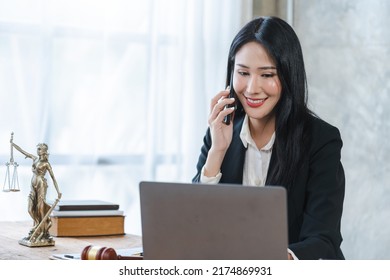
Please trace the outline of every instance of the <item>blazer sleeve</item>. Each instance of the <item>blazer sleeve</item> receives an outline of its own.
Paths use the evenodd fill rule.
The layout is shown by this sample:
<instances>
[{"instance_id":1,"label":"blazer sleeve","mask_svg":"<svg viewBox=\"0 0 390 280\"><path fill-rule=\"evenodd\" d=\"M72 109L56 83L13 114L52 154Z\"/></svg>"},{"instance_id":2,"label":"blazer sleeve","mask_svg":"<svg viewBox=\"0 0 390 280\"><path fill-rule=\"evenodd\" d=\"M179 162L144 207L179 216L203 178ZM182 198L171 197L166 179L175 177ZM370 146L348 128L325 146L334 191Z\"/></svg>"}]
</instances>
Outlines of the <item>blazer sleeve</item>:
<instances>
[{"instance_id":1,"label":"blazer sleeve","mask_svg":"<svg viewBox=\"0 0 390 280\"><path fill-rule=\"evenodd\" d=\"M233 124L233 132L231 144L227 150L221 166L221 170L222 176L219 183L242 184L243 171L243 167L245 158L246 149L241 141L240 134L243 123L245 116L235 116ZM201 171L207 159L208 153L211 147L212 143L210 128L208 128L205 135L203 140L203 144L196 168L197 168L197 174L193 177L192 182L196 183L200 182Z\"/></svg>"},{"instance_id":2,"label":"blazer sleeve","mask_svg":"<svg viewBox=\"0 0 390 280\"><path fill-rule=\"evenodd\" d=\"M210 129L208 128L205 135L203 139L203 145L201 149L201 152L199 156L198 162L196 166L197 172L195 176L193 177L192 182L195 183L199 183L200 181L201 171L206 161L208 154L209 151L211 147L211 142L212 144L211 138Z\"/></svg>"},{"instance_id":3,"label":"blazer sleeve","mask_svg":"<svg viewBox=\"0 0 390 280\"><path fill-rule=\"evenodd\" d=\"M345 177L343 167L341 163L341 156L342 140L338 129L322 121L318 121L313 129L312 140L306 173L307 177L306 183L302 182L304 186L304 196L301 198L296 198L296 201L301 199L302 211L297 211L301 217L300 222L301 226L297 235L299 236L297 242L290 244L289 247L299 259L345 259L340 248L342 240L340 228L344 197L345 193Z\"/></svg>"}]
</instances>

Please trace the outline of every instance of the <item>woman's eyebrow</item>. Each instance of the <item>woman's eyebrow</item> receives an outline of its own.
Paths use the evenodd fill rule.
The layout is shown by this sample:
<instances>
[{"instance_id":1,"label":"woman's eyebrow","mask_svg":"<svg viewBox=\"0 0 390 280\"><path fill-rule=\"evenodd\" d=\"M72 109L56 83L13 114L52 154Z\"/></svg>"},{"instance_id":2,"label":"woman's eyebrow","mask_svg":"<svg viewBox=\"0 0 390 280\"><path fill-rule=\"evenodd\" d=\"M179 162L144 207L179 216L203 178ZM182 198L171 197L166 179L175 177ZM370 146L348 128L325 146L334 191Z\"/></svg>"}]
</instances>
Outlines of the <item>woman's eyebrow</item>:
<instances>
[{"instance_id":1,"label":"woman's eyebrow","mask_svg":"<svg viewBox=\"0 0 390 280\"><path fill-rule=\"evenodd\" d=\"M260 66L262 67L258 67L257 69L262 70L274 70L278 69L274 66ZM243 64L236 64L237 66L248 69L251 68Z\"/></svg>"},{"instance_id":2,"label":"woman's eyebrow","mask_svg":"<svg viewBox=\"0 0 390 280\"><path fill-rule=\"evenodd\" d=\"M265 66L261 67L258 67L258 69L263 70L272 70L270 69L275 70L278 69L274 66Z\"/></svg>"}]
</instances>

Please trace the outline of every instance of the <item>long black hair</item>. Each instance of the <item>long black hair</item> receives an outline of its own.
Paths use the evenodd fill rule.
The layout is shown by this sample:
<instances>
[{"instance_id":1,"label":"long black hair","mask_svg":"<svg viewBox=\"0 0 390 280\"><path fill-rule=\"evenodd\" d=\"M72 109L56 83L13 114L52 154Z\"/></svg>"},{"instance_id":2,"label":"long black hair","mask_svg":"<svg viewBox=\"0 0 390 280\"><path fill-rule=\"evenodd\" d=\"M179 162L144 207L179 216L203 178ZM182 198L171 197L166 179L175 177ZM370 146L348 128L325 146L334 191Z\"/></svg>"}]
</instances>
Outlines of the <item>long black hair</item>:
<instances>
[{"instance_id":1,"label":"long black hair","mask_svg":"<svg viewBox=\"0 0 390 280\"><path fill-rule=\"evenodd\" d=\"M281 82L282 90L280 99L274 109L275 111L276 130L275 135L276 135L273 152L275 158L274 167L269 173L267 177L267 184L276 184L288 187L292 182L300 162L305 155L305 146L307 139L306 130L308 118L312 113L307 107L307 84L303 56L301 46L298 38L292 27L287 23L281 19L276 17L261 17L253 20L248 23L241 29L233 40L230 48L227 69L226 86L230 84L231 73L234 68L236 54L243 45L250 42L257 42L263 46L276 64L277 74ZM241 103L237 100L237 104L236 117L245 113Z\"/></svg>"}]
</instances>

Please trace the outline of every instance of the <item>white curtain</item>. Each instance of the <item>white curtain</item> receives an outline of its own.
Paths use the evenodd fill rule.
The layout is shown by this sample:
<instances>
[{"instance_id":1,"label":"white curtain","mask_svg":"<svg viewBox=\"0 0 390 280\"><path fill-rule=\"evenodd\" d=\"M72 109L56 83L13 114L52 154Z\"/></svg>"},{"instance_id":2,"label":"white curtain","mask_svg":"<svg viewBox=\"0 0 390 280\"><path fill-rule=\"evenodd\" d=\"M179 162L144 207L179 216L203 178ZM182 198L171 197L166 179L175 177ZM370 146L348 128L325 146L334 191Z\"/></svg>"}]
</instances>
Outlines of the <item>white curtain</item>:
<instances>
[{"instance_id":1,"label":"white curtain","mask_svg":"<svg viewBox=\"0 0 390 280\"><path fill-rule=\"evenodd\" d=\"M15 133L14 141L30 153L35 153L35 145L42 142L49 144L50 159L64 199L104 199L120 203L127 215L127 232L140 233L138 195L138 184L140 180L190 181L195 172L195 166L207 125L210 98L224 87L228 49L234 35L251 14L251 0L157 0L139 1L117 0L16 0L10 1L0 0L0 128L0 153L3 163L9 161L9 139L11 131ZM31 173L28 161L14 152L15 159L20 165L18 169L21 192L17 194L1 193L0 207L14 209L7 212L0 208L1 220L14 219L17 213L27 216L26 201ZM54 189L49 187L48 200L55 195Z\"/></svg>"}]
</instances>

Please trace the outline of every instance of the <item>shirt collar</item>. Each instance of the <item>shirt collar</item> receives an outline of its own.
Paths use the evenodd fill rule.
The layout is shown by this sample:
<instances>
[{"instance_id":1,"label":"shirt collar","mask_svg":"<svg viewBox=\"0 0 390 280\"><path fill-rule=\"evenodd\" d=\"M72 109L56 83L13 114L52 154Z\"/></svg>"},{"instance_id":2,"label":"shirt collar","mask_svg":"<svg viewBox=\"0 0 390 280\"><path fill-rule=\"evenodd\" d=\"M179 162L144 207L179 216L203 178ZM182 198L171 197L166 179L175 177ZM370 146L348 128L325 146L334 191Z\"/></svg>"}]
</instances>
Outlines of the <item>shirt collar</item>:
<instances>
[{"instance_id":1,"label":"shirt collar","mask_svg":"<svg viewBox=\"0 0 390 280\"><path fill-rule=\"evenodd\" d=\"M256 147L256 145L252 137L251 136L249 126L249 120L248 115L245 115L245 116L241 130L240 135L241 140L245 148L248 148L248 145L252 145L252 146ZM274 132L269 142L263 147L259 150L267 151L271 150L275 141L275 132Z\"/></svg>"}]
</instances>

